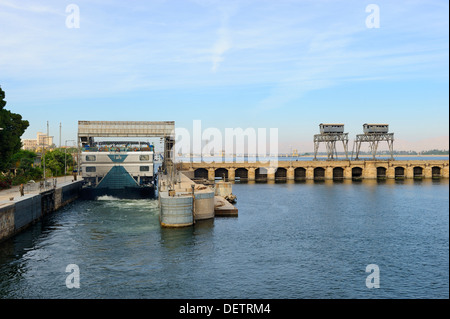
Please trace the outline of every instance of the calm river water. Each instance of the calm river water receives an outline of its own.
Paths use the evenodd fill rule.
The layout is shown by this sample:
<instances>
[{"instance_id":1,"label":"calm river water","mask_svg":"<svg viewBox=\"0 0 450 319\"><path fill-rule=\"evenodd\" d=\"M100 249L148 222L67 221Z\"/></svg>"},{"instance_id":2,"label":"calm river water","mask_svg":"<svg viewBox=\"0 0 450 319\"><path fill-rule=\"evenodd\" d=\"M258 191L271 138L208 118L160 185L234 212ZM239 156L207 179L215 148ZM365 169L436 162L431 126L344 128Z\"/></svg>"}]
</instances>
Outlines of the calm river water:
<instances>
[{"instance_id":1,"label":"calm river water","mask_svg":"<svg viewBox=\"0 0 450 319\"><path fill-rule=\"evenodd\" d=\"M157 200L120 200L106 197L96 201L77 201L48 217L17 236L0 244L0 298L209 298L262 298L285 299L318 298L449 298L449 183L446 179L415 181L312 182L285 184L235 184L232 188L238 199L239 217L221 218L197 223L194 227L179 229L162 229L159 224ZM76 264L79 268L80 288L67 288L66 279L71 273L65 271L68 264ZM371 274L365 271L368 264L376 264L379 269L379 288L367 289L366 278Z\"/></svg>"}]
</instances>

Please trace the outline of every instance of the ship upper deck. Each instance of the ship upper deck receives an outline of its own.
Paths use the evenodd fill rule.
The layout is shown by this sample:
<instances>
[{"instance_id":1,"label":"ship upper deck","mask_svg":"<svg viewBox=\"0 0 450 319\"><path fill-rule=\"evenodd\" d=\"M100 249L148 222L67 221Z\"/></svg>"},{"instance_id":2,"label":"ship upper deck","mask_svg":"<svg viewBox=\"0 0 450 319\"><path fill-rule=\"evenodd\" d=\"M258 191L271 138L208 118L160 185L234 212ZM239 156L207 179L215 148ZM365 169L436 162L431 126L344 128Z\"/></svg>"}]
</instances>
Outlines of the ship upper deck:
<instances>
[{"instance_id":1,"label":"ship upper deck","mask_svg":"<svg viewBox=\"0 0 450 319\"><path fill-rule=\"evenodd\" d=\"M82 152L149 152L153 152L155 147L151 144L146 142L99 142L91 146L85 146L82 148Z\"/></svg>"}]
</instances>

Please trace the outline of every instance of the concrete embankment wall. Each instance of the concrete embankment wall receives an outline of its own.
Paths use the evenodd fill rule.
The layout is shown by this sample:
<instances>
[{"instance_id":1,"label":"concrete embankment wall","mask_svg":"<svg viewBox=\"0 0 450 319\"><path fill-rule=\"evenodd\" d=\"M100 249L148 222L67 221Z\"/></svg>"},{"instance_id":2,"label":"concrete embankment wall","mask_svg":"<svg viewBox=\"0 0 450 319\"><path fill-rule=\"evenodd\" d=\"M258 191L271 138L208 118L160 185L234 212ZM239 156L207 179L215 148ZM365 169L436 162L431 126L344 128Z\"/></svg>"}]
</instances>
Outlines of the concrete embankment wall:
<instances>
[{"instance_id":1,"label":"concrete embankment wall","mask_svg":"<svg viewBox=\"0 0 450 319\"><path fill-rule=\"evenodd\" d=\"M81 181L77 181L52 189L36 194L25 195L24 197L20 197L13 201L2 204L0 204L0 242L9 238L15 235L43 217L45 215L53 212L73 201L78 198L81 190Z\"/></svg>"}]
</instances>

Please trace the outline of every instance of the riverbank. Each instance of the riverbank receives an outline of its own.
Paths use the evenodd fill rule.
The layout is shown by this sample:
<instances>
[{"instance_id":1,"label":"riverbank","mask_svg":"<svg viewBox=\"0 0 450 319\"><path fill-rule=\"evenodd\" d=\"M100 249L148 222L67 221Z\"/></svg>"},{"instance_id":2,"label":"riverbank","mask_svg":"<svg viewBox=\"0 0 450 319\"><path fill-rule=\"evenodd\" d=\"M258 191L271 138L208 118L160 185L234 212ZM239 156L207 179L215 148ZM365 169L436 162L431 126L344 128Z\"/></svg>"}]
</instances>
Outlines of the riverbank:
<instances>
[{"instance_id":1,"label":"riverbank","mask_svg":"<svg viewBox=\"0 0 450 319\"><path fill-rule=\"evenodd\" d=\"M20 185L16 185L11 187L11 188L0 190L0 204L7 202L9 202L11 197L16 198L20 197ZM32 184L24 184L24 195L28 195L37 194L40 192L39 187L40 181ZM62 185L68 182L72 182L73 176L66 175L68 176L63 176L51 178L47 179L47 182L53 185L53 180L56 179L56 186ZM47 187L48 190L51 187Z\"/></svg>"},{"instance_id":2,"label":"riverbank","mask_svg":"<svg viewBox=\"0 0 450 319\"><path fill-rule=\"evenodd\" d=\"M0 191L0 242L13 236L25 229L32 224L39 220L45 215L53 212L57 210L78 198L82 183L81 181L73 181L70 175L61 177L55 178L50 180L46 187L42 187L37 183L24 187L24 192L22 197L20 190L20 186L15 186L9 189Z\"/></svg>"}]
</instances>

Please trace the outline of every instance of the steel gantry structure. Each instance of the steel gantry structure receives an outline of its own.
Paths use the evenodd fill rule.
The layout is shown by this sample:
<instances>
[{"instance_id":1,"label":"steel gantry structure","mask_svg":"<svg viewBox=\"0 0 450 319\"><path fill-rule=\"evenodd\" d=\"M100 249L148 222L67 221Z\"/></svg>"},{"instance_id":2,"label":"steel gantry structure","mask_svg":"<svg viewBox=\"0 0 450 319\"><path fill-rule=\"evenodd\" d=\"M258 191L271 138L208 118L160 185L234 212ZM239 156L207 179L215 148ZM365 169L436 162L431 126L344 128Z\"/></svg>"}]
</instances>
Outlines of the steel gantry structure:
<instances>
[{"instance_id":1,"label":"steel gantry structure","mask_svg":"<svg viewBox=\"0 0 450 319\"><path fill-rule=\"evenodd\" d=\"M389 133L389 124L372 124L364 123L363 126L363 134L358 134L355 139L354 148L356 147L356 155L355 160L359 160L359 154L362 142L369 143L369 148L373 158L375 161L379 142L386 141L388 145L390 156L392 160L394 159L393 155L393 151L394 133ZM352 152L352 159L353 157L353 150Z\"/></svg>"},{"instance_id":2,"label":"steel gantry structure","mask_svg":"<svg viewBox=\"0 0 450 319\"><path fill-rule=\"evenodd\" d=\"M327 160L333 160L337 158L336 142L342 141L346 160L348 157L348 133L344 133L344 124L326 124L322 123L319 124L320 130L320 134L314 135L314 160L317 160L317 155L320 143L325 143L327 152Z\"/></svg>"}]
</instances>

